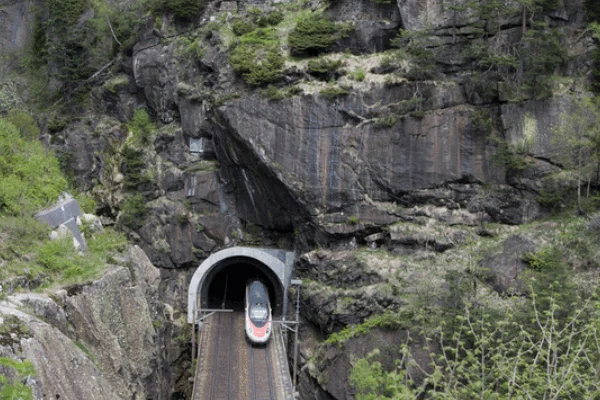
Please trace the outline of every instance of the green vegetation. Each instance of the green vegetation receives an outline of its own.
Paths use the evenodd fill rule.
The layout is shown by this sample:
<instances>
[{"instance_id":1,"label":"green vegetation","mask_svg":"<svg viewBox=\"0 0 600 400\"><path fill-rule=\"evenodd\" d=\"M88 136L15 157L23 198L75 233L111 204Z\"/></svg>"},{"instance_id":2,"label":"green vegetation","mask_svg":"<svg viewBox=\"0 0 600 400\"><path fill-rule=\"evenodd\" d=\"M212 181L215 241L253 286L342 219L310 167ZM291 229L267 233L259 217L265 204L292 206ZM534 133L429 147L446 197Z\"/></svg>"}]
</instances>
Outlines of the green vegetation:
<instances>
[{"instance_id":1,"label":"green vegetation","mask_svg":"<svg viewBox=\"0 0 600 400\"><path fill-rule=\"evenodd\" d=\"M204 0L155 0L153 4L153 11L156 13L168 13L173 15L176 20L183 22L189 21L199 16L204 7Z\"/></svg>"},{"instance_id":2,"label":"green vegetation","mask_svg":"<svg viewBox=\"0 0 600 400\"><path fill-rule=\"evenodd\" d=\"M232 51L229 58L229 62L237 73L241 75L248 84L255 86L265 86L269 84L277 82L281 79L284 60L277 35L273 28L260 28L245 34L241 37L239 43Z\"/></svg>"},{"instance_id":3,"label":"green vegetation","mask_svg":"<svg viewBox=\"0 0 600 400\"><path fill-rule=\"evenodd\" d=\"M397 120L396 116L392 115L388 115L388 116L378 118L375 120L374 127L377 129L391 128L396 125L397 121Z\"/></svg>"},{"instance_id":4,"label":"green vegetation","mask_svg":"<svg viewBox=\"0 0 600 400\"><path fill-rule=\"evenodd\" d=\"M400 49L394 52L391 52L387 55L394 60L406 60L410 62L404 74L407 79L412 80L425 80L433 78L435 70L435 49L438 44L439 39L430 31L426 29L419 31L411 31L401 30L398 36L390 42L391 46ZM385 62L391 63L390 60Z\"/></svg>"},{"instance_id":5,"label":"green vegetation","mask_svg":"<svg viewBox=\"0 0 600 400\"><path fill-rule=\"evenodd\" d=\"M350 28L347 24L336 24L327 17L319 13L314 13L300 19L293 31L289 33L288 42L292 55L303 56L316 55L325 51L338 40L346 36Z\"/></svg>"},{"instance_id":6,"label":"green vegetation","mask_svg":"<svg viewBox=\"0 0 600 400\"><path fill-rule=\"evenodd\" d=\"M560 180L556 177L551 176L544 179L542 183L542 186L536 199L542 206L552 210L554 212L559 211L562 206L566 206L570 200L568 195L566 197L566 188L562 187Z\"/></svg>"},{"instance_id":7,"label":"green vegetation","mask_svg":"<svg viewBox=\"0 0 600 400\"><path fill-rule=\"evenodd\" d=\"M29 377L35 376L35 370L33 364L29 361L19 361L4 357L0 357L0 365L15 370L19 382L13 382L3 375L0 375L0 399L14 400L32 400L34 397L31 388L25 385L22 381Z\"/></svg>"},{"instance_id":8,"label":"green vegetation","mask_svg":"<svg viewBox=\"0 0 600 400\"><path fill-rule=\"evenodd\" d=\"M3 263L0 279L23 275L40 285L45 285L55 282L71 282L94 277L106 264L106 260L113 252L122 250L125 243L124 238L110 230L92 234L88 239L89 254L83 255L75 250L71 238L52 241L48 240L49 227L42 225L32 217L34 213L56 201L61 193L67 189L67 182L60 171L57 160L36 141L23 138L15 127L4 119L0 119L0 239L0 259ZM25 122L22 127L30 127L30 120L20 115L17 121Z\"/></svg>"},{"instance_id":9,"label":"green vegetation","mask_svg":"<svg viewBox=\"0 0 600 400\"><path fill-rule=\"evenodd\" d=\"M95 361L95 358L93 354L82 342L78 341L74 341L74 344L82 351L93 361Z\"/></svg>"},{"instance_id":10,"label":"green vegetation","mask_svg":"<svg viewBox=\"0 0 600 400\"><path fill-rule=\"evenodd\" d=\"M8 122L12 124L18 130L21 137L26 140L29 141L37 140L40 134L40 130L36 122L30 114L22 110L14 109L8 112L5 118Z\"/></svg>"},{"instance_id":11,"label":"green vegetation","mask_svg":"<svg viewBox=\"0 0 600 400\"><path fill-rule=\"evenodd\" d=\"M145 109L141 108L140 109L136 109L130 122L127 126L132 133L133 137L133 142L140 146L145 146L149 144L151 136L156 129L154 125L150 119L150 117Z\"/></svg>"},{"instance_id":12,"label":"green vegetation","mask_svg":"<svg viewBox=\"0 0 600 400\"><path fill-rule=\"evenodd\" d=\"M494 162L507 168L509 173L517 173L524 170L527 166L527 162L525 158L526 153L526 149L521 146L515 146L503 140L492 137L492 141L496 144L497 148L492 158Z\"/></svg>"},{"instance_id":13,"label":"green vegetation","mask_svg":"<svg viewBox=\"0 0 600 400\"><path fill-rule=\"evenodd\" d=\"M148 210L145 196L140 193L139 193L126 197L121 206L120 222L124 225L132 229L136 229L142 226L144 218L145 218Z\"/></svg>"},{"instance_id":14,"label":"green vegetation","mask_svg":"<svg viewBox=\"0 0 600 400\"><path fill-rule=\"evenodd\" d=\"M321 90L320 92L321 96L325 97L326 99L331 101L332 100L336 99L337 97L344 96L350 93L349 92L349 91L343 88L336 86L329 86L326 88Z\"/></svg>"},{"instance_id":15,"label":"green vegetation","mask_svg":"<svg viewBox=\"0 0 600 400\"><path fill-rule=\"evenodd\" d=\"M335 60L322 57L317 59L311 60L307 63L308 72L312 75L323 81L328 81L337 79L339 75L339 71L340 67L344 66L345 62L342 60Z\"/></svg>"},{"instance_id":16,"label":"green vegetation","mask_svg":"<svg viewBox=\"0 0 600 400\"><path fill-rule=\"evenodd\" d=\"M534 296L532 300L522 311L527 311L531 322L526 324L517 313L507 312L501 315L489 314L475 307L466 307L463 313L456 317L452 328L447 326L441 326L435 335L428 334L429 349L440 348L429 353L429 360L415 358L413 343L410 338L400 346L402 356L396 369L387 372L374 357L356 362L350 380L357 391L357 400L373 399L424 398L448 399L465 398L503 399L508 398L589 398L600 389L596 377L597 363L600 359L598 328L600 305L596 298L589 299L572 308L559 301L550 297L547 307L541 307ZM423 382L416 383L409 367L424 376Z\"/></svg>"},{"instance_id":17,"label":"green vegetation","mask_svg":"<svg viewBox=\"0 0 600 400\"><path fill-rule=\"evenodd\" d=\"M249 21L241 20L235 20L232 24L232 29L233 33L237 36L242 36L252 31L256 28L255 24Z\"/></svg>"},{"instance_id":18,"label":"green vegetation","mask_svg":"<svg viewBox=\"0 0 600 400\"><path fill-rule=\"evenodd\" d=\"M566 168L574 172L577 180L577 204L579 212L583 213L583 186L587 184L586 198L590 199L591 193L590 185L593 179L597 180L598 168L600 164L600 108L598 99L589 98L575 99L572 107L561 115L561 124L553 131L553 141L558 150L555 158Z\"/></svg>"},{"instance_id":19,"label":"green vegetation","mask_svg":"<svg viewBox=\"0 0 600 400\"><path fill-rule=\"evenodd\" d=\"M346 222L351 225L356 225L360 223L360 221L358 217L356 216L351 216L349 217L348 217Z\"/></svg>"},{"instance_id":20,"label":"green vegetation","mask_svg":"<svg viewBox=\"0 0 600 400\"><path fill-rule=\"evenodd\" d=\"M148 187L153 185L153 181L148 172L146 171L145 164L142 158L143 153L141 151L137 150L130 146L125 145L121 151L123 161L122 165L122 169L125 179L124 185L127 190L134 191L148 189Z\"/></svg>"},{"instance_id":21,"label":"green vegetation","mask_svg":"<svg viewBox=\"0 0 600 400\"><path fill-rule=\"evenodd\" d=\"M353 72L349 74L349 77L353 80L357 81L358 82L363 82L366 77L365 71L362 68L358 67L358 68L353 71Z\"/></svg>"},{"instance_id":22,"label":"green vegetation","mask_svg":"<svg viewBox=\"0 0 600 400\"><path fill-rule=\"evenodd\" d=\"M61 173L57 160L48 153L39 142L25 139L15 127L5 119L0 119L0 212L9 215L29 215L57 200L58 196L67 189L67 182Z\"/></svg>"},{"instance_id":23,"label":"green vegetation","mask_svg":"<svg viewBox=\"0 0 600 400\"><path fill-rule=\"evenodd\" d=\"M600 22L600 3L597 2L593 0L585 0L585 8L587 19L590 22Z\"/></svg>"},{"instance_id":24,"label":"green vegetation","mask_svg":"<svg viewBox=\"0 0 600 400\"><path fill-rule=\"evenodd\" d=\"M272 101L277 101L294 96L294 95L298 95L302 93L302 89L295 87L288 87L280 89L270 84L267 88L262 90L261 93Z\"/></svg>"},{"instance_id":25,"label":"green vegetation","mask_svg":"<svg viewBox=\"0 0 600 400\"><path fill-rule=\"evenodd\" d=\"M389 330L396 330L402 327L406 326L408 320L410 320L410 315L406 314L400 314L389 312L387 312L382 314L371 317L361 324L354 326L350 326L344 329L339 332L330 334L326 339L326 343L330 345L336 345L340 346L349 339L368 333L375 328L379 328Z\"/></svg>"}]
</instances>

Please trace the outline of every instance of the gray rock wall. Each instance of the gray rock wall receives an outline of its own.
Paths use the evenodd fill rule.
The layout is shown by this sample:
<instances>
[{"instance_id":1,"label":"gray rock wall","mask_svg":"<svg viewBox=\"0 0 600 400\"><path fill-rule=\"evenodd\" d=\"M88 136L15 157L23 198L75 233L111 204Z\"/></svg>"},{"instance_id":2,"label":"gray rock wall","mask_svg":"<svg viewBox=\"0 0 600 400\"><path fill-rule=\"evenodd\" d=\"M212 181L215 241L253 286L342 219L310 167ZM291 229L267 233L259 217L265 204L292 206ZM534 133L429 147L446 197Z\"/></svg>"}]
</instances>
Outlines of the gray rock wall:
<instances>
[{"instance_id":1,"label":"gray rock wall","mask_svg":"<svg viewBox=\"0 0 600 400\"><path fill-rule=\"evenodd\" d=\"M164 347L165 324L169 317L165 318L158 291L160 280L159 272L139 247L133 247L128 252L123 266L113 266L99 279L89 284L75 286L52 295L20 294L10 296L0 304L0 336L4 335L11 340L0 340L0 353L5 356L32 361L37 372L31 384L36 399L58 398L68 400L93 399L110 400L138 398L169 399L175 385L171 367L164 360L174 361L180 357L182 348ZM172 326L173 312L170 318Z\"/></svg>"}]
</instances>

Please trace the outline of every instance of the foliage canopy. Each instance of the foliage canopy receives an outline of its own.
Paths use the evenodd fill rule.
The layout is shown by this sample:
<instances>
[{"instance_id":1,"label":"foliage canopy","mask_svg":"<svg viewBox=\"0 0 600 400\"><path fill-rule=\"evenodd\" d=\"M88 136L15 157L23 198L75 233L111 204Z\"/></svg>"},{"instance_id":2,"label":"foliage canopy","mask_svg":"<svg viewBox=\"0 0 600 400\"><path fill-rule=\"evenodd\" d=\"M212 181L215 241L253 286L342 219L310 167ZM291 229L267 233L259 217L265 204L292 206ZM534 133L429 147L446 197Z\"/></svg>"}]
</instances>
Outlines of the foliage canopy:
<instances>
[{"instance_id":1,"label":"foliage canopy","mask_svg":"<svg viewBox=\"0 0 600 400\"><path fill-rule=\"evenodd\" d=\"M324 51L340 39L346 36L349 29L348 25L344 24L337 24L326 16L321 14L311 14L298 21L296 26L289 35L288 42L291 54L300 56L315 55Z\"/></svg>"}]
</instances>

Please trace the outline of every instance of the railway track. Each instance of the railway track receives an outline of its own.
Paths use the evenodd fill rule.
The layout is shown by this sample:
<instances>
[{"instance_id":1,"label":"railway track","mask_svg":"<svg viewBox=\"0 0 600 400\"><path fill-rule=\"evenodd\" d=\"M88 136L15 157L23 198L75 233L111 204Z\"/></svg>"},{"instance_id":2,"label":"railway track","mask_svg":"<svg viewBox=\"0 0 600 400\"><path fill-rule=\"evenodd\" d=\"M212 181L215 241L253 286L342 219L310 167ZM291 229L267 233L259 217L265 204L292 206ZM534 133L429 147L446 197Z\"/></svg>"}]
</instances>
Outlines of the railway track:
<instances>
[{"instance_id":1,"label":"railway track","mask_svg":"<svg viewBox=\"0 0 600 400\"><path fill-rule=\"evenodd\" d=\"M218 313L207 319L201 333L199 342L200 352L194 384L192 400L287 400L283 393L283 385L280 381L281 373L277 374L276 347L271 339L266 346L254 347L247 342L244 331L244 314L237 313Z\"/></svg>"},{"instance_id":2,"label":"railway track","mask_svg":"<svg viewBox=\"0 0 600 400\"><path fill-rule=\"evenodd\" d=\"M276 400L276 397L274 393L274 386L272 362L268 348L271 344L269 341L266 346L262 347L249 346L249 353L247 370L248 370L250 377L249 382L250 386L249 391L250 395L250 399L259 400Z\"/></svg>"}]
</instances>

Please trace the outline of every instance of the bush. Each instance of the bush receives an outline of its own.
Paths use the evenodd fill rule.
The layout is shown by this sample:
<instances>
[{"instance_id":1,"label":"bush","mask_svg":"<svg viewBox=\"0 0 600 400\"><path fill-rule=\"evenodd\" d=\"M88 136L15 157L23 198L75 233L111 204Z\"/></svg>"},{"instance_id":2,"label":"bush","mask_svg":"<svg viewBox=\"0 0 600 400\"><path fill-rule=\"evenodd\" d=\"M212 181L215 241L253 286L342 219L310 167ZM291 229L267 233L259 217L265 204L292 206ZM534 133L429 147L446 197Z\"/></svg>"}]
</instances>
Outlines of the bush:
<instances>
[{"instance_id":1,"label":"bush","mask_svg":"<svg viewBox=\"0 0 600 400\"><path fill-rule=\"evenodd\" d=\"M145 197L141 194L137 194L126 197L121 206L120 223L132 229L137 229L141 227L148 211Z\"/></svg>"},{"instance_id":2,"label":"bush","mask_svg":"<svg viewBox=\"0 0 600 400\"><path fill-rule=\"evenodd\" d=\"M332 79L336 79L338 76L338 69L345 64L342 60L332 60L325 58L320 58L315 60L310 60L308 63L308 72L319 79L324 81L328 81Z\"/></svg>"},{"instance_id":3,"label":"bush","mask_svg":"<svg viewBox=\"0 0 600 400\"><path fill-rule=\"evenodd\" d=\"M141 152L131 147L126 145L121 152L123 158L123 162L121 166L121 170L125 177L124 182L125 188L128 190L142 190L144 186L152 184L151 180L145 172L145 166Z\"/></svg>"},{"instance_id":4,"label":"bush","mask_svg":"<svg viewBox=\"0 0 600 400\"><path fill-rule=\"evenodd\" d=\"M237 20L232 23L232 29L233 33L237 36L242 36L254 30L256 27L252 22L241 20Z\"/></svg>"},{"instance_id":5,"label":"bush","mask_svg":"<svg viewBox=\"0 0 600 400\"><path fill-rule=\"evenodd\" d=\"M262 90L262 94L267 97L272 101L278 101L284 99L286 96L286 92L272 85L269 85L266 89Z\"/></svg>"},{"instance_id":6,"label":"bush","mask_svg":"<svg viewBox=\"0 0 600 400\"><path fill-rule=\"evenodd\" d=\"M26 112L22 110L10 110L5 118L5 119L17 128L22 138L29 140L37 140L40 133L40 130L35 120Z\"/></svg>"},{"instance_id":7,"label":"bush","mask_svg":"<svg viewBox=\"0 0 600 400\"><path fill-rule=\"evenodd\" d=\"M377 129L391 128L392 127L397 123L397 119L396 116L392 115L388 115L388 116L378 118L375 120L374 127Z\"/></svg>"},{"instance_id":8,"label":"bush","mask_svg":"<svg viewBox=\"0 0 600 400\"><path fill-rule=\"evenodd\" d=\"M273 26L277 25L282 22L284 18L284 14L280 11L274 11L272 12L271 12L267 15L266 20L267 24Z\"/></svg>"},{"instance_id":9,"label":"bush","mask_svg":"<svg viewBox=\"0 0 600 400\"><path fill-rule=\"evenodd\" d=\"M189 21L198 16L203 9L204 5L204 0L156 0L154 7L154 12L164 12L172 14L176 20L183 21Z\"/></svg>"},{"instance_id":10,"label":"bush","mask_svg":"<svg viewBox=\"0 0 600 400\"><path fill-rule=\"evenodd\" d=\"M568 198L565 188L561 187L560 181L556 179L548 178L543 181L542 187L536 199L540 205L553 211L558 211Z\"/></svg>"},{"instance_id":11,"label":"bush","mask_svg":"<svg viewBox=\"0 0 600 400\"><path fill-rule=\"evenodd\" d=\"M288 42L291 54L300 56L315 55L324 51L340 39L346 36L349 29L346 24L336 24L327 17L321 14L312 14L307 17L300 19L295 27L289 35Z\"/></svg>"},{"instance_id":12,"label":"bush","mask_svg":"<svg viewBox=\"0 0 600 400\"><path fill-rule=\"evenodd\" d=\"M350 78L358 82L363 82L366 77L365 71L362 68L358 67L357 69L350 74Z\"/></svg>"},{"instance_id":13,"label":"bush","mask_svg":"<svg viewBox=\"0 0 600 400\"><path fill-rule=\"evenodd\" d=\"M335 86L331 87L328 87L320 91L320 94L324 97L329 100L332 100L340 96L343 96L348 94L349 93L346 89Z\"/></svg>"},{"instance_id":14,"label":"bush","mask_svg":"<svg viewBox=\"0 0 600 400\"><path fill-rule=\"evenodd\" d=\"M248 84L255 86L264 86L268 84L276 82L281 79L284 62L283 56L280 50L279 41L273 28L259 28L241 37L240 42L232 51L229 58L229 62L237 73L241 75Z\"/></svg>"},{"instance_id":15,"label":"bush","mask_svg":"<svg viewBox=\"0 0 600 400\"><path fill-rule=\"evenodd\" d=\"M133 136L134 143L141 145L148 145L151 136L155 129L154 124L151 122L150 117L145 109L141 108L134 111L134 114L129 124L127 124L128 129L132 132Z\"/></svg>"}]
</instances>

